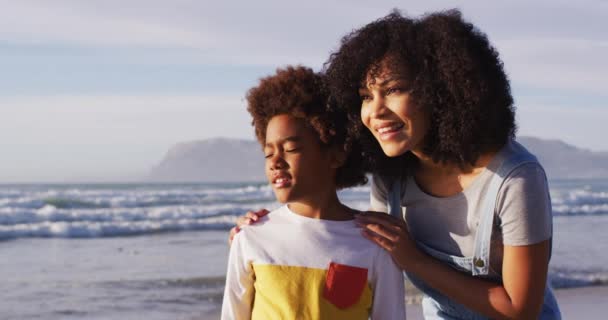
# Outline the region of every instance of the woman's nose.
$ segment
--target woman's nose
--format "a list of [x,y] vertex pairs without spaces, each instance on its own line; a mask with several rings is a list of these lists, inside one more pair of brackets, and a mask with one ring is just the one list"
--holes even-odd
[[385,114],[386,112],[386,102],[384,98],[380,95],[376,95],[376,97],[370,101],[370,116],[376,118],[381,116]]

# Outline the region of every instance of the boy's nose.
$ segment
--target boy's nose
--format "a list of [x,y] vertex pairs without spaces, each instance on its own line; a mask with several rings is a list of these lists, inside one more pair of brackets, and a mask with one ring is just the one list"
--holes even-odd
[[284,169],[285,167],[285,162],[281,155],[278,152],[274,155],[273,155],[271,159],[270,168],[274,170],[279,169]]

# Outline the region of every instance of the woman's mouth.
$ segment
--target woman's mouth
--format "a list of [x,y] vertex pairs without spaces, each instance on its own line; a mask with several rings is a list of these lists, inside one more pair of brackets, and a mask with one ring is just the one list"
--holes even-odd
[[404,126],[404,123],[393,123],[385,125],[377,126],[375,129],[378,134],[380,140],[389,140],[397,136],[401,130]]

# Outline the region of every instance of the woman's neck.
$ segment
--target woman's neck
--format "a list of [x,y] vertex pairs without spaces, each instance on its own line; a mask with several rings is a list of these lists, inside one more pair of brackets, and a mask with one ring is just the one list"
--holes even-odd
[[497,152],[488,152],[480,156],[474,164],[468,164],[464,166],[460,166],[456,164],[436,162],[424,154],[416,153],[415,154],[419,161],[417,166],[414,171],[414,177],[419,187],[424,191],[432,195],[440,197],[451,196],[461,192],[473,183],[474,180],[482,173],[492,160]]

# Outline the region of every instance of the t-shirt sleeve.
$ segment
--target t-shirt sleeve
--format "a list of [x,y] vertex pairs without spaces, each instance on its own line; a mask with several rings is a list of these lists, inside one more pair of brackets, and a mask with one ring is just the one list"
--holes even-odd
[[518,246],[536,244],[552,237],[552,214],[551,203],[548,185],[544,169],[537,163],[529,163],[516,168],[506,179],[502,187],[497,200],[497,209],[503,236],[504,245]]
[[379,175],[373,175],[371,183],[370,206],[371,210],[375,211],[384,212],[388,212],[387,200],[388,198],[388,191],[386,187],[384,182]]
[[374,265],[372,275],[372,282],[373,300],[371,316],[371,320],[400,319],[406,319],[404,279],[402,271],[396,265],[389,254],[385,250],[378,248],[379,252],[374,261]]
[[223,298],[221,320],[231,320],[250,319],[252,310],[254,293],[254,280],[253,269],[250,262],[245,256],[245,248],[246,242],[244,238],[244,229],[234,237],[230,250],[226,279],[225,289]]

